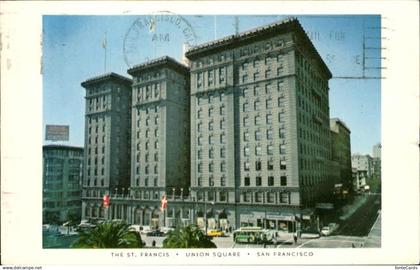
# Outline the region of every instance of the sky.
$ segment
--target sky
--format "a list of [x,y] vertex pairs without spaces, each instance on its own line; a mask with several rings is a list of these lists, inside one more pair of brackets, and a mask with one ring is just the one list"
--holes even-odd
[[[56,143],[78,146],[84,146],[84,103],[85,89],[79,84],[87,79],[108,72],[114,72],[130,77],[125,71],[130,67],[151,59],[167,55],[181,61],[184,42],[192,46],[245,31],[290,17],[290,15],[251,15],[241,16],[219,15],[206,15],[186,16],[167,13],[147,16],[43,16],[43,133],[46,125],[70,125],[70,141]],[[377,49],[380,45],[380,16],[366,15],[329,16],[296,16],[307,33],[318,52],[333,74],[333,78],[329,81],[330,93],[330,118],[339,117],[351,129],[351,153],[371,154],[373,146],[381,141],[381,99],[380,67],[381,51]],[[144,23],[153,16],[155,24]],[[50,144],[50,140],[43,143]]]

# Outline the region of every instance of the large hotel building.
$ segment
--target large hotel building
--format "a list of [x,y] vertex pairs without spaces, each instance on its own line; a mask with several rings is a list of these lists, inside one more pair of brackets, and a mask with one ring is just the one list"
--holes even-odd
[[[167,56],[135,66],[128,70],[132,80],[113,73],[90,79],[82,83],[86,90],[86,121],[85,164],[83,190],[83,218],[124,219],[133,224],[160,226],[195,223],[202,226],[226,228],[252,225],[286,231],[307,230],[319,225],[317,205],[332,202],[334,184],[350,181],[349,176],[340,174],[350,162],[350,152],[343,163],[335,160],[334,149],[345,149],[340,153],[346,153],[350,146],[348,136],[340,140],[332,140],[330,126],[328,81],[332,75],[296,18],[290,19],[191,48],[185,55],[189,60],[188,67]],[[111,207],[104,209],[101,203],[104,194],[111,195]],[[160,212],[160,200],[165,194],[168,200],[168,209]],[[334,148],[335,141],[341,144]]]

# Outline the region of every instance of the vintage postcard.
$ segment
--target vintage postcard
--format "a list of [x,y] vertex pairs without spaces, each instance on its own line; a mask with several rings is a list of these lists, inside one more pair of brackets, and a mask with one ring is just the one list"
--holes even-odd
[[418,103],[418,6],[412,2],[358,3],[351,7],[345,2],[249,2],[242,2],[146,2],[79,2],[6,3],[1,16],[2,96],[2,262],[7,265],[92,264],[128,265],[177,264],[210,265],[359,264],[414,264],[419,262]]

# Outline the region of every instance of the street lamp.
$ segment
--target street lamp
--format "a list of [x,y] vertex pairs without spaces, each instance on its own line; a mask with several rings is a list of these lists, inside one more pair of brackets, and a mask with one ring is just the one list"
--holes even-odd
[[[205,202],[204,208],[205,222],[205,233],[207,237],[207,230],[208,226],[207,222],[208,224],[207,220],[208,222],[207,215],[207,200],[203,201]],[[214,206],[214,201],[211,202],[212,206]]]
[[172,198],[175,199],[175,188],[172,189],[173,193]]
[[183,188],[180,189],[181,193],[181,198],[183,201]]

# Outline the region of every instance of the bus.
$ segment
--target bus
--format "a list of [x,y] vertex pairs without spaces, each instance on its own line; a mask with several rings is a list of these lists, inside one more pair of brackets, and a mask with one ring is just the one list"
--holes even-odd
[[233,239],[235,243],[254,243],[258,244],[263,243],[268,243],[272,242],[274,236],[272,231],[267,230],[260,227],[242,227],[234,231],[233,235]]

